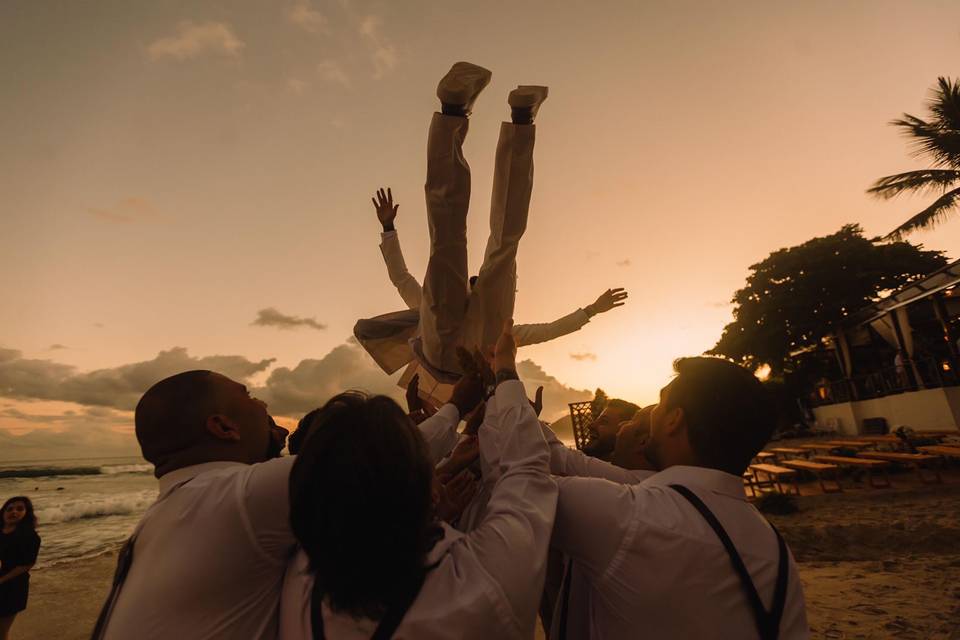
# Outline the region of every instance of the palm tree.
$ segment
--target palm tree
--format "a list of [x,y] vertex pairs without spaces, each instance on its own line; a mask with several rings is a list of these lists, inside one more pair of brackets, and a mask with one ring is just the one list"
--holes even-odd
[[882,177],[867,192],[887,200],[904,192],[935,193],[941,194],[933,203],[886,235],[886,239],[901,240],[903,235],[921,229],[929,229],[944,221],[955,207],[960,203],[960,81],[954,82],[949,78],[939,77],[928,106],[930,114],[928,121],[908,114],[890,123],[900,129],[911,140],[914,156],[927,156],[932,160],[933,168]]

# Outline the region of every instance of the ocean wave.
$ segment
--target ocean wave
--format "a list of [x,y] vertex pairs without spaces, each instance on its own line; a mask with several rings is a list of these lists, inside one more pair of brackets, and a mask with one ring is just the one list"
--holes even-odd
[[154,468],[152,464],[146,463],[141,463],[137,464],[107,465],[99,467],[102,474],[110,474],[108,475],[127,473],[151,473]]
[[140,492],[76,500],[66,500],[58,504],[39,507],[35,510],[38,521],[41,525],[61,523],[117,515],[129,515],[142,513],[156,498],[156,491],[146,490]]
[[42,467],[12,468],[0,468],[0,479],[9,478],[35,478],[63,476],[114,475],[128,473],[148,473],[153,470],[153,466],[145,463],[127,464],[96,466],[70,467]]

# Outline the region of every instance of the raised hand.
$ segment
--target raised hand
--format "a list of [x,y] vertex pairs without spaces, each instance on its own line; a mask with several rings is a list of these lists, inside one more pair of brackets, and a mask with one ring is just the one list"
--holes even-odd
[[[450,402],[456,406],[462,418],[471,412],[485,397],[483,381],[477,370],[473,369],[466,369],[453,388]],[[473,362],[469,353],[459,346],[457,353],[463,367],[468,361]]]
[[376,197],[372,199],[378,218],[385,232],[394,230],[394,221],[397,215],[399,204],[394,205],[391,188],[387,188],[385,192],[382,187],[375,193]]
[[516,372],[516,358],[517,348],[515,339],[513,335],[513,319],[508,319],[504,323],[502,332],[497,341],[494,348],[494,366],[495,372],[499,375],[501,371],[505,370]]
[[530,403],[537,417],[539,417],[542,412],[543,408],[543,392],[544,388],[543,386],[539,386],[536,391],[534,400],[530,401]]
[[435,510],[437,517],[449,523],[455,523],[476,494],[479,484],[469,470],[464,470],[452,478],[447,476],[441,477],[435,477],[434,486],[435,502]]
[[423,410],[423,402],[418,393],[419,375],[417,372],[410,380],[407,386],[405,394],[408,412],[410,414]]
[[624,305],[628,295],[624,288],[614,288],[607,290],[597,298],[595,302],[589,305],[584,309],[590,317]]

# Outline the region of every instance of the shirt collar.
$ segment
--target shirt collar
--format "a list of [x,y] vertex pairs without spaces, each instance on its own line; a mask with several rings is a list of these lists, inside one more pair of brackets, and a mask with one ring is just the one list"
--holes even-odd
[[240,465],[246,466],[244,463],[231,461],[214,461],[180,468],[172,471],[165,474],[158,479],[159,487],[159,497],[162,497],[174,488],[190,480],[203,473],[233,466]]
[[704,489],[740,500],[747,500],[742,478],[719,470],[702,467],[679,465],[675,465],[657,473],[645,480],[642,484],[649,486],[666,486],[672,484],[677,484]]

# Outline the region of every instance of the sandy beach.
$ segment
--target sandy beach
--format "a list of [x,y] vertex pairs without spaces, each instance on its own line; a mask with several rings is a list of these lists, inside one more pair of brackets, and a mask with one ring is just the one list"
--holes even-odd
[[[943,485],[920,485],[915,476],[907,473],[894,474],[892,489],[851,488],[840,494],[803,496],[797,500],[800,512],[786,516],[769,516],[788,541],[798,561],[807,599],[809,619],[814,638],[884,638],[960,640],[960,470],[946,472]],[[31,599],[27,611],[18,617],[11,636],[16,640],[79,640],[88,638],[100,606],[109,589],[116,555],[110,554],[36,571],[32,577]]]

